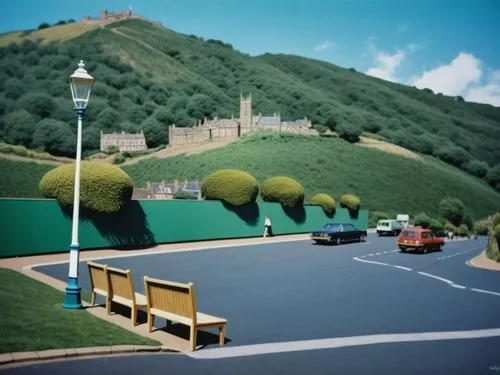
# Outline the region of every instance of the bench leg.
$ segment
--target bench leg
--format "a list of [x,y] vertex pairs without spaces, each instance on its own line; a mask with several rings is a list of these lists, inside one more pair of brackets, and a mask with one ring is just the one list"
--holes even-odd
[[154,315],[152,314],[148,311],[147,314],[147,318],[148,332],[152,332],[152,329],[154,321]]
[[92,292],[91,299],[91,305],[94,306],[95,306],[96,297],[96,293],[94,292]]
[[106,299],[106,311],[109,316],[111,313],[111,307],[112,301],[110,299]]
[[197,334],[197,330],[195,326],[191,326],[190,329],[190,339],[191,351],[195,351],[196,347]]
[[225,325],[223,325],[219,327],[219,345],[222,346],[225,344]]
[[133,307],[131,309],[131,315],[132,327],[134,327],[136,326],[137,316],[137,308]]

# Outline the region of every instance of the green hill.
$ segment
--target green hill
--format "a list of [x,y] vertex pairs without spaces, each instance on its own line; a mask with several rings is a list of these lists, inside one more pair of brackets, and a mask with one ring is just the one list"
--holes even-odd
[[[440,159],[488,182],[492,186],[500,190],[500,109],[489,105],[466,102],[460,99],[385,81],[327,63],[296,56],[266,54],[262,56],[252,57],[234,50],[232,46],[221,41],[180,34],[145,21],[127,20],[96,28],[86,27],[76,24],[57,26],[38,31],[9,33],[0,35],[0,140],[61,156],[75,156],[75,119],[69,92],[68,77],[74,70],[79,59],[85,59],[88,71],[96,78],[84,124],[83,141],[84,156],[99,150],[100,132],[144,130],[150,148],[168,142],[168,123],[186,127],[206,116],[229,117],[238,113],[240,92],[252,93],[254,112],[266,114],[280,112],[284,121],[308,116],[318,129],[356,128],[414,151]],[[294,147],[284,153],[296,153]]]
[[[251,173],[260,183],[269,177],[284,175],[294,178],[305,187],[305,203],[309,203],[315,193],[329,193],[338,201],[342,194],[352,193],[360,197],[363,208],[372,211],[384,211],[394,216],[398,213],[409,213],[413,217],[423,211],[434,217],[438,217],[438,209],[441,199],[448,196],[459,198],[465,205],[474,219],[483,218],[500,207],[500,193],[496,192],[483,181],[432,157],[412,158],[351,144],[339,138],[332,138],[263,132],[257,134],[247,135],[225,147],[190,156],[181,155],[162,159],[152,158],[122,168],[131,176],[136,187],[144,187],[148,181],[195,179],[201,180],[216,169],[235,168]],[[43,166],[32,163],[11,161],[0,158],[0,170],[7,171],[10,179],[0,179],[0,196],[39,196],[37,191],[39,179],[53,166]]]

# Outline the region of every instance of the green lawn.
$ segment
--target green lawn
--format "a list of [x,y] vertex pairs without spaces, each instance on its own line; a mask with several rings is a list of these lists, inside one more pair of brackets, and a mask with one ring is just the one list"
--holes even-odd
[[95,317],[85,310],[66,310],[61,307],[64,297],[63,293],[48,286],[12,270],[0,269],[0,308],[2,315],[0,322],[0,353],[26,351],[34,351],[51,349],[116,345],[126,344],[133,345],[161,345],[157,341],[142,337],[112,324]]

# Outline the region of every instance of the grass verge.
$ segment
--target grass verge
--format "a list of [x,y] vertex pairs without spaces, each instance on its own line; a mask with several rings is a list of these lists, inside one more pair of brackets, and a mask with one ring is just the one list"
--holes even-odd
[[0,308],[2,315],[0,322],[0,353],[83,347],[121,345],[160,345],[159,342],[137,335],[119,327],[95,317],[85,310],[67,310],[60,307],[64,297],[63,293],[44,284],[12,270],[6,269],[0,269]]

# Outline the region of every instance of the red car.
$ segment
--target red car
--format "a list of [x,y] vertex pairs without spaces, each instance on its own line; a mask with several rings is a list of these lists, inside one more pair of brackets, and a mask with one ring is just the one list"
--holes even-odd
[[442,237],[437,237],[430,229],[426,229],[418,227],[413,228],[406,228],[401,232],[397,238],[397,244],[401,251],[404,252],[410,248],[426,253],[430,250],[436,250],[440,251],[444,245],[445,241]]

